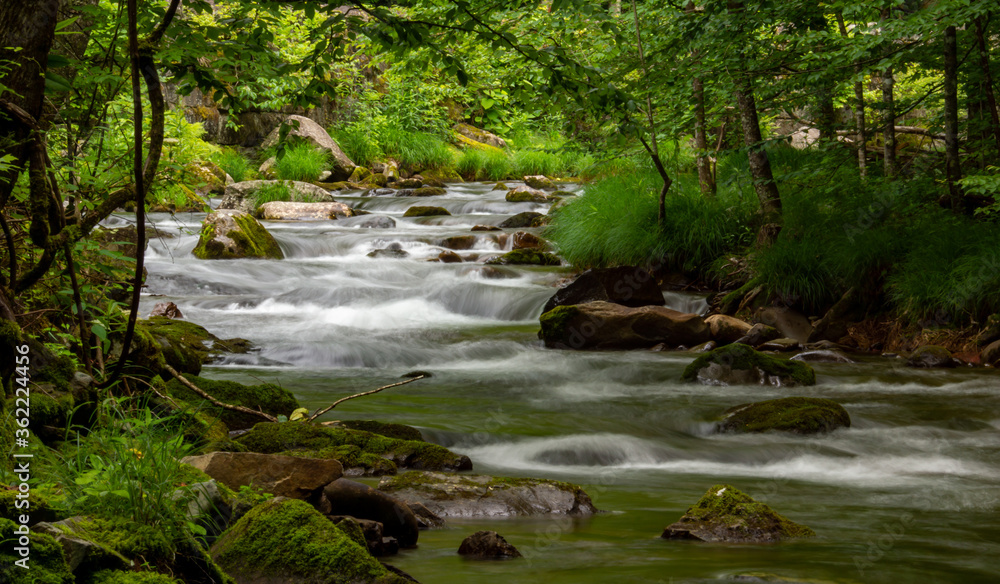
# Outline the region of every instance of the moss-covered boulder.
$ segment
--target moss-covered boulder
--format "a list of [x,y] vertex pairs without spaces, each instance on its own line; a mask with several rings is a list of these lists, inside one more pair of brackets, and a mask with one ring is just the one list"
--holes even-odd
[[499,149],[506,148],[507,144],[503,139],[496,135],[484,130],[477,128],[466,123],[458,123],[453,128],[456,133],[480,144],[484,144]]
[[85,581],[77,580],[77,584],[184,584],[179,580],[168,575],[155,572],[143,572],[112,570],[104,570],[94,574]]
[[801,434],[812,434],[829,432],[842,427],[850,427],[851,423],[849,415],[841,405],[829,399],[801,397],[789,397],[735,406],[726,411],[722,420],[715,425],[720,432],[751,433],[779,431]]
[[208,215],[203,223],[199,241],[193,252],[196,257],[203,260],[214,259],[262,258],[273,259],[283,259],[283,253],[273,236],[252,216],[246,212],[230,210],[219,210]]
[[368,432],[401,440],[424,441],[421,432],[417,429],[411,426],[395,423],[380,422],[373,420],[345,420],[336,422],[334,425],[353,430],[358,430]]
[[525,202],[536,203],[549,203],[557,200],[543,191],[526,186],[520,186],[509,190],[505,196],[505,200],[508,202],[521,203]]
[[343,464],[345,476],[369,475],[374,476],[393,474],[399,469],[442,470],[471,470],[472,464],[468,456],[458,455],[440,446],[417,440],[401,440],[365,431],[300,423],[259,423],[249,432],[237,438],[236,442],[252,452],[337,459]]
[[960,362],[954,358],[949,350],[943,347],[934,345],[926,345],[918,348],[910,355],[906,362],[907,366],[918,368],[952,368],[957,366]]
[[498,225],[501,228],[526,228],[536,226],[536,222],[544,218],[543,214],[529,211],[516,214],[506,219]]
[[676,522],[665,529],[660,537],[667,539],[738,543],[773,543],[783,539],[815,536],[814,532],[809,528],[793,522],[778,514],[765,504],[760,503],[730,485],[719,484],[710,488],[701,499]]
[[424,169],[420,172],[424,179],[425,184],[432,186],[436,186],[440,187],[447,183],[460,183],[464,182],[463,178],[455,169],[448,167]]
[[421,504],[440,517],[509,517],[559,514],[566,515],[588,515],[598,512],[589,496],[581,487],[569,483],[544,479],[496,477],[483,475],[449,474],[434,472],[408,472],[394,476],[381,478],[378,489],[406,503]]
[[[287,416],[300,407],[294,396],[286,389],[275,384],[245,385],[233,381],[215,380],[192,376],[186,378],[205,392],[222,402],[265,412],[274,416],[283,415]],[[204,403],[204,408],[216,415],[232,430],[251,428],[262,420],[259,416],[227,409],[217,408],[209,403]],[[193,404],[203,403],[204,398],[182,384],[174,378],[166,385],[170,395]]]
[[265,582],[271,584],[336,584],[359,583],[404,584],[407,580],[390,572],[369,554],[366,549],[353,540],[329,520],[305,502],[288,499],[277,499],[258,506],[236,523],[210,550],[216,562],[234,578],[238,584],[257,584]]
[[541,330],[539,336],[549,348],[588,350],[616,350],[650,348],[660,344],[670,347],[686,346],[691,347],[709,341],[709,328],[698,315],[680,312],[661,306],[628,307],[601,300],[578,305],[558,306],[540,317]]
[[451,214],[448,210],[441,207],[431,206],[415,206],[407,209],[403,216],[408,217],[442,216],[450,216]]
[[544,252],[537,249],[516,249],[494,258],[487,261],[486,264],[493,265],[528,265],[551,266],[558,266],[562,264],[558,257],[551,253]]
[[696,381],[704,385],[735,385],[750,384],[780,386],[802,386],[815,384],[815,372],[809,365],[798,361],[790,361],[763,354],[744,344],[735,343],[711,351],[700,356],[687,366],[681,378],[687,381]]
[[202,364],[209,361],[210,345],[219,339],[210,333],[204,328],[194,323],[165,317],[151,317],[146,320],[137,321],[137,328],[150,335],[159,346],[166,362],[181,373],[196,375],[200,373]]
[[74,519],[54,523],[44,522],[35,525],[31,531],[52,536],[62,546],[67,564],[78,580],[86,580],[89,575],[102,570],[122,570],[130,568],[129,562],[121,555],[100,544],[80,538],[73,531],[71,526]]
[[409,196],[420,197],[442,196],[446,194],[446,190],[445,188],[430,186],[424,186],[412,190]]
[[[32,533],[11,520],[0,518],[0,582],[7,584],[74,584],[74,578],[65,559],[63,548],[54,538],[46,534]],[[20,537],[28,538],[28,546],[21,546]],[[22,547],[26,548],[24,555],[19,551]],[[16,563],[23,560],[22,564]]]
[[214,452],[207,454],[182,458],[182,463],[195,467],[233,490],[237,490],[244,486],[254,486],[265,492],[280,496],[307,500],[320,489],[342,476],[342,465],[335,460],[244,452]]
[[0,519],[6,519],[14,521],[18,520],[21,515],[28,514],[30,526],[40,522],[50,522],[59,520],[60,515],[47,491],[40,486],[35,486],[27,497],[12,487],[0,486]]

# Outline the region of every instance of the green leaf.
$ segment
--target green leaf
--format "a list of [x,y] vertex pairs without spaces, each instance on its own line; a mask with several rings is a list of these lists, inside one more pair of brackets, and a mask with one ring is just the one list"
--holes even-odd
[[72,91],[72,86],[68,80],[61,76],[51,71],[47,71],[45,77],[45,86],[46,92],[50,93],[67,92]]
[[296,421],[305,418],[311,411],[307,408],[299,408],[294,410],[288,419],[291,421]]
[[484,109],[488,110],[493,107],[494,104],[495,106],[495,100],[488,98],[483,98],[480,103]]

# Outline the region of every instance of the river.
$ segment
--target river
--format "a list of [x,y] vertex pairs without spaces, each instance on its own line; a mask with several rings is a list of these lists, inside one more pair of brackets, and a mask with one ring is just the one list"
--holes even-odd
[[[153,214],[149,219],[166,237],[149,243],[147,288],[142,315],[158,301],[176,301],[186,317],[221,337],[244,337],[261,349],[206,368],[202,375],[251,383],[277,382],[292,391],[303,405],[315,409],[344,396],[393,382],[410,370],[430,370],[434,377],[341,405],[325,419],[375,419],[415,425],[430,440],[471,457],[478,473],[560,479],[584,485],[603,513],[593,517],[450,521],[448,528],[421,532],[419,546],[387,560],[427,584],[478,582],[556,583],[691,583],[724,580],[818,582],[999,582],[1000,566],[1000,375],[993,369],[913,370],[894,359],[867,358],[856,364],[817,364],[818,385],[806,388],[706,387],[679,382],[681,371],[694,357],[684,352],[571,352],[545,349],[537,339],[539,312],[568,268],[508,267],[510,279],[484,278],[479,262],[449,264],[425,261],[438,255],[442,238],[468,234],[475,224],[497,224],[516,212],[545,210],[545,205],[506,202],[490,184],[451,185],[446,195],[424,199],[341,195],[336,200],[396,220],[394,229],[358,229],[358,220],[266,223],[287,257],[282,260],[199,261],[191,255],[204,214]],[[661,540],[658,535],[715,483],[729,483],[817,532],[818,537],[766,546],[728,545]],[[713,434],[711,420],[732,405],[792,395],[826,397],[840,402],[851,414],[852,426],[821,437]],[[497,530],[523,552],[525,559],[501,562],[466,562],[455,553],[463,537],[480,529]],[[404,219],[402,213],[412,205],[441,205],[453,216]],[[500,251],[493,233],[479,233],[473,250],[458,253],[485,256]],[[687,311],[703,310],[704,302],[696,296],[667,294],[667,305]],[[411,255],[404,259],[371,259],[366,253],[396,242]]]

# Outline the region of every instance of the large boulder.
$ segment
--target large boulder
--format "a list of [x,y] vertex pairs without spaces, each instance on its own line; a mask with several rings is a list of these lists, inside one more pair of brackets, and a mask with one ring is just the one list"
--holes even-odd
[[630,307],[653,306],[664,306],[664,297],[654,277],[644,268],[633,266],[623,266],[614,268],[592,269],[585,271],[569,284],[561,288],[548,300],[543,309],[543,313],[548,312],[558,306],[582,304],[595,301],[604,301]]
[[[290,115],[283,124],[292,126],[287,135],[287,140],[303,140],[312,144],[317,148],[329,152],[332,177],[328,180],[335,181],[347,180],[352,174],[357,165],[341,150],[339,146],[319,124],[308,118],[296,115]],[[280,137],[280,127],[273,130],[264,141],[261,146],[266,149],[277,145]]]
[[516,249],[484,262],[490,265],[528,265],[551,266],[559,266],[561,262],[558,257],[553,254],[535,249]]
[[457,554],[475,559],[506,559],[523,557],[520,552],[495,531],[479,531],[469,536],[461,542]]
[[555,191],[557,188],[551,179],[543,175],[523,176],[524,183],[529,187],[533,189]]
[[947,349],[943,347],[934,345],[926,345],[918,348],[910,355],[906,362],[907,366],[918,368],[952,368],[958,365],[959,361],[953,357],[951,352]]
[[379,475],[394,474],[399,469],[442,470],[452,471],[471,470],[472,464],[467,456],[456,454],[441,446],[417,440],[401,440],[365,431],[306,424],[274,423],[259,423],[249,432],[236,438],[236,442],[250,451],[255,452],[337,459],[343,464],[346,476]]
[[475,127],[465,123],[458,123],[453,128],[456,133],[476,142],[497,148],[506,148],[507,144],[503,139],[496,135],[484,130]]
[[349,583],[407,584],[407,580],[391,572],[371,556],[365,547],[305,502],[286,498],[276,498],[257,506],[230,528],[211,548],[211,555],[217,564],[239,584],[339,584]]
[[755,433],[771,431],[781,431],[804,435],[829,432],[842,427],[850,427],[851,423],[848,413],[840,404],[828,399],[801,397],[789,397],[735,406],[726,411],[722,420],[715,425],[720,432],[745,433]]
[[257,217],[264,220],[331,220],[354,216],[353,210],[347,204],[335,202],[316,203],[272,201],[261,205],[257,210]]
[[420,503],[440,517],[508,517],[558,514],[569,515],[588,515],[598,512],[590,498],[581,487],[563,482],[541,479],[492,477],[483,475],[465,475],[430,472],[409,472],[397,476],[383,477],[380,481],[378,489],[408,503]]
[[[287,416],[299,408],[299,404],[290,391],[280,385],[268,383],[256,385],[248,385],[226,380],[214,380],[193,376],[185,378],[197,387],[221,402],[263,412],[275,416],[283,415]],[[209,403],[205,403],[204,408],[219,416],[222,421],[232,430],[249,429],[264,419],[253,414],[222,408],[217,409]],[[169,396],[194,404],[200,404],[205,398],[193,391],[176,379],[171,379],[166,388]]]
[[320,510],[329,515],[346,515],[361,519],[371,520],[382,524],[384,535],[396,538],[401,547],[408,548],[417,544],[419,530],[417,518],[408,506],[396,498],[363,484],[341,478],[325,486],[323,490],[323,497],[320,504]]
[[238,338],[222,340],[200,325],[188,321],[162,316],[151,316],[147,319],[137,321],[138,329],[147,334],[158,346],[166,362],[181,373],[198,375],[203,364],[210,363],[219,355],[225,353],[245,353],[250,347],[249,341]]
[[279,496],[301,499],[307,499],[324,486],[340,478],[343,470],[341,464],[335,460],[264,454],[248,452],[215,452],[204,455],[184,457],[181,462],[194,467],[234,490],[244,486],[254,486],[266,492]]
[[696,381],[704,385],[742,385],[746,384],[761,385],[784,386],[815,385],[815,373],[809,365],[796,361],[789,361],[763,354],[746,345],[735,343],[711,351],[698,357],[683,372],[682,379],[689,381]]
[[231,209],[243,211],[250,214],[255,214],[258,207],[258,192],[267,188],[284,187],[287,191],[289,202],[330,203],[334,202],[334,198],[328,190],[310,183],[298,181],[252,180],[226,185],[225,193],[219,205],[218,209]]
[[590,349],[604,350],[649,348],[662,343],[674,347],[683,345],[690,347],[706,342],[710,339],[709,327],[699,315],[682,313],[662,306],[645,306],[634,308],[602,301],[578,305],[560,306],[540,316],[541,329],[539,336],[549,348]]
[[717,314],[706,317],[705,321],[710,327],[712,339],[721,345],[730,344],[736,342],[740,339],[748,334],[752,327],[751,324],[737,318],[730,316],[721,314]]
[[710,488],[701,499],[676,522],[665,529],[661,536],[665,539],[736,543],[773,543],[783,539],[815,536],[814,530],[793,522],[778,514],[765,504],[758,502],[730,485],[718,484]]
[[209,214],[203,223],[199,241],[193,252],[196,257],[203,260],[218,259],[260,258],[275,259],[283,259],[283,253],[273,236],[251,215],[243,211],[221,210]]
[[759,319],[761,323],[774,327],[781,333],[781,337],[790,338],[802,343],[808,342],[813,330],[813,326],[807,317],[794,309],[786,307],[767,307],[760,310]]
[[991,365],[995,367],[1000,366],[1000,340],[991,343],[982,350],[980,355],[981,363]]

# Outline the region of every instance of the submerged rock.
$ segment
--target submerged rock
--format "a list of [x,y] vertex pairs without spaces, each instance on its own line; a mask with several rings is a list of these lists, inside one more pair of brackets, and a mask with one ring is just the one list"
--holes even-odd
[[607,302],[599,301],[569,306],[560,306],[540,316],[541,330],[539,336],[549,348],[588,349],[630,349],[649,348],[661,343],[674,347],[682,345],[693,346],[709,341],[709,326],[698,315],[682,313],[662,306],[646,306],[633,308]]
[[536,226],[536,222],[544,218],[545,215],[535,212],[523,212],[510,217],[499,224],[499,228],[524,228]]
[[360,221],[354,225],[360,228],[380,229],[395,228],[396,224],[395,220],[390,217],[384,216],[373,216]]
[[680,520],[666,528],[660,537],[667,539],[692,540],[712,542],[747,543],[773,543],[783,539],[814,536],[815,532],[809,528],[793,522],[778,514],[765,504],[757,502],[749,496],[729,485],[720,484],[711,487],[699,501],[685,513]]
[[917,348],[906,361],[907,366],[918,368],[952,368],[958,365],[959,361],[953,357],[950,351],[946,348],[934,345],[927,345]]
[[220,210],[208,215],[203,224],[199,241],[193,252],[194,256],[202,260],[252,258],[282,259],[284,256],[274,237],[251,215],[242,211]]
[[562,264],[558,257],[550,253],[534,250],[518,249],[506,253],[501,256],[493,258],[485,262],[487,265],[526,265],[557,266]]
[[752,384],[780,386],[815,385],[815,372],[805,363],[780,359],[756,351],[751,347],[738,343],[734,343],[701,355],[686,368],[682,376],[685,381],[697,381],[704,385],[733,385]]
[[385,258],[402,259],[408,257],[410,255],[407,251],[403,250],[401,244],[397,242],[393,242],[385,248],[377,249],[372,251],[367,254],[367,257],[372,258]]
[[664,306],[664,298],[654,277],[643,268],[635,266],[624,266],[620,267],[586,270],[570,283],[560,289],[548,300],[543,309],[543,314],[559,306],[582,304],[595,301],[605,301],[629,307],[654,306]]
[[771,431],[780,431],[798,434],[812,434],[829,432],[839,428],[851,426],[850,416],[840,404],[828,399],[801,397],[790,397],[739,405],[731,408],[724,413],[724,418],[715,425],[720,432],[747,433],[755,433]]
[[441,207],[431,206],[414,206],[407,209],[403,216],[408,217],[442,216],[450,216],[451,214],[449,211]]
[[509,559],[523,557],[520,552],[495,531],[479,531],[469,536],[463,540],[457,554],[475,559]]
[[342,465],[335,460],[264,454],[247,452],[215,452],[204,455],[184,457],[181,462],[194,467],[234,490],[238,490],[243,486],[253,486],[274,495],[299,499],[307,499],[324,486],[340,478],[343,473]]
[[371,556],[365,547],[305,502],[292,499],[278,498],[258,505],[227,531],[211,548],[212,558],[239,584],[290,584],[294,583],[323,584],[361,583],[404,584],[408,581],[390,571]]
[[505,517],[555,514],[578,515],[589,515],[597,512],[589,496],[579,486],[552,480],[520,478],[505,478],[480,475],[462,475],[431,472],[411,472],[392,477],[384,477],[379,484],[378,489],[408,503],[417,501],[440,517]]
[[307,424],[275,423],[259,423],[250,431],[236,438],[236,442],[250,451],[257,452],[321,458],[334,458],[343,464],[346,476],[376,476],[394,474],[398,469],[444,470],[449,471],[472,470],[472,461],[466,456],[456,454],[441,446],[417,440],[402,440],[364,431]]

